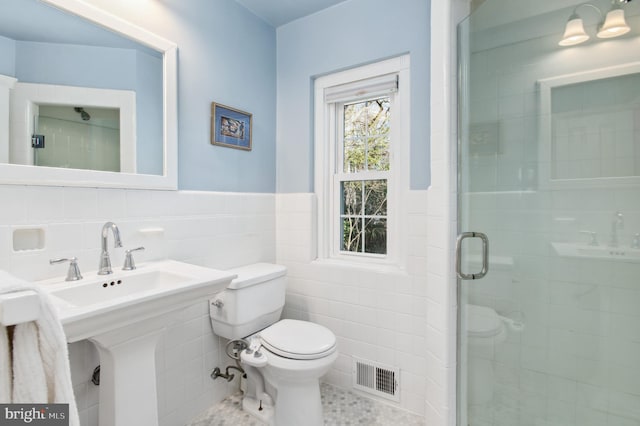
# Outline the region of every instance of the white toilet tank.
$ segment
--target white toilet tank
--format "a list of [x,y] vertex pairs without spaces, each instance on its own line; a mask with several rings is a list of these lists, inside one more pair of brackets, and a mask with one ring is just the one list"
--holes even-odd
[[223,291],[215,295],[209,302],[209,309],[213,331],[217,335],[231,340],[246,337],[269,326],[279,320],[285,301],[286,281],[285,283],[286,267],[279,265],[267,263],[257,263],[233,269],[228,271],[239,275]]

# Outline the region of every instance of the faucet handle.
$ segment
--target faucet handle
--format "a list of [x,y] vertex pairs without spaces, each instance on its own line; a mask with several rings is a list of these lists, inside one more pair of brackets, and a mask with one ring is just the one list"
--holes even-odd
[[69,262],[69,267],[65,281],[75,281],[80,280],[83,278],[80,271],[78,263],[78,259],[76,257],[67,258],[51,259],[49,261],[51,265],[65,262]]
[[592,246],[598,246],[599,244],[597,238],[597,233],[592,231],[583,230],[578,232],[582,233],[580,234],[585,234],[590,236],[590,240],[588,244]]
[[139,251],[141,251],[145,249],[143,246],[132,249],[126,250],[125,253],[125,260],[124,265],[122,269],[123,270],[127,271],[136,269],[135,263],[133,257],[132,252]]

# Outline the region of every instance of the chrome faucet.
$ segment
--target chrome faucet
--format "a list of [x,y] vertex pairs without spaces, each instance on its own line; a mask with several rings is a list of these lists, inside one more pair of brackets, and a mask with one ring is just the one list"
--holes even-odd
[[98,271],[98,275],[107,275],[113,273],[111,266],[110,257],[108,251],[107,245],[108,230],[111,229],[114,239],[114,248],[122,247],[119,230],[116,224],[112,222],[108,222],[104,224],[101,233],[101,249],[100,262]]
[[617,211],[614,216],[614,220],[612,221],[611,228],[611,235],[609,245],[611,247],[618,247],[619,243],[618,234],[618,229],[624,227],[624,217],[621,212]]

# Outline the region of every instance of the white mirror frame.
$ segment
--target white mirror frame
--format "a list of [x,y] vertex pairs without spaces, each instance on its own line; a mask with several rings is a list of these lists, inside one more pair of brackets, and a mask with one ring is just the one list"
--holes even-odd
[[640,62],[625,64],[553,77],[537,81],[539,92],[539,134],[540,138],[539,157],[539,184],[542,189],[598,188],[631,185],[640,185],[640,177],[636,176],[563,179],[551,179],[551,147],[552,135],[551,112],[551,92],[553,88],[573,84],[632,74],[640,73]]
[[43,167],[8,164],[0,164],[0,184],[96,187],[142,189],[160,189],[177,190],[177,45],[111,14],[79,0],[39,0],[45,3],[69,13],[76,15],[102,27],[163,53],[163,175],[152,175]]

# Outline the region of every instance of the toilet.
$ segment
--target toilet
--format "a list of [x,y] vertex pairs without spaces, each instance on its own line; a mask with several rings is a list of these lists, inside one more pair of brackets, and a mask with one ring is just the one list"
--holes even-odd
[[212,328],[215,334],[230,340],[244,339],[249,346],[240,353],[241,364],[247,376],[246,388],[243,400],[243,409],[269,424],[279,426],[324,425],[319,384],[320,377],[327,373],[338,356],[335,335],[325,327],[311,322],[289,319],[280,320],[285,301],[286,270],[284,266],[266,263],[258,263],[230,270],[238,276],[226,288],[211,299],[209,305]]
[[468,396],[470,405],[475,406],[491,403],[494,393],[494,381],[493,362],[496,346],[504,342],[507,337],[507,327],[505,323],[505,319],[500,317],[494,309],[488,307],[471,304],[467,304],[466,309],[469,375],[468,380]]

